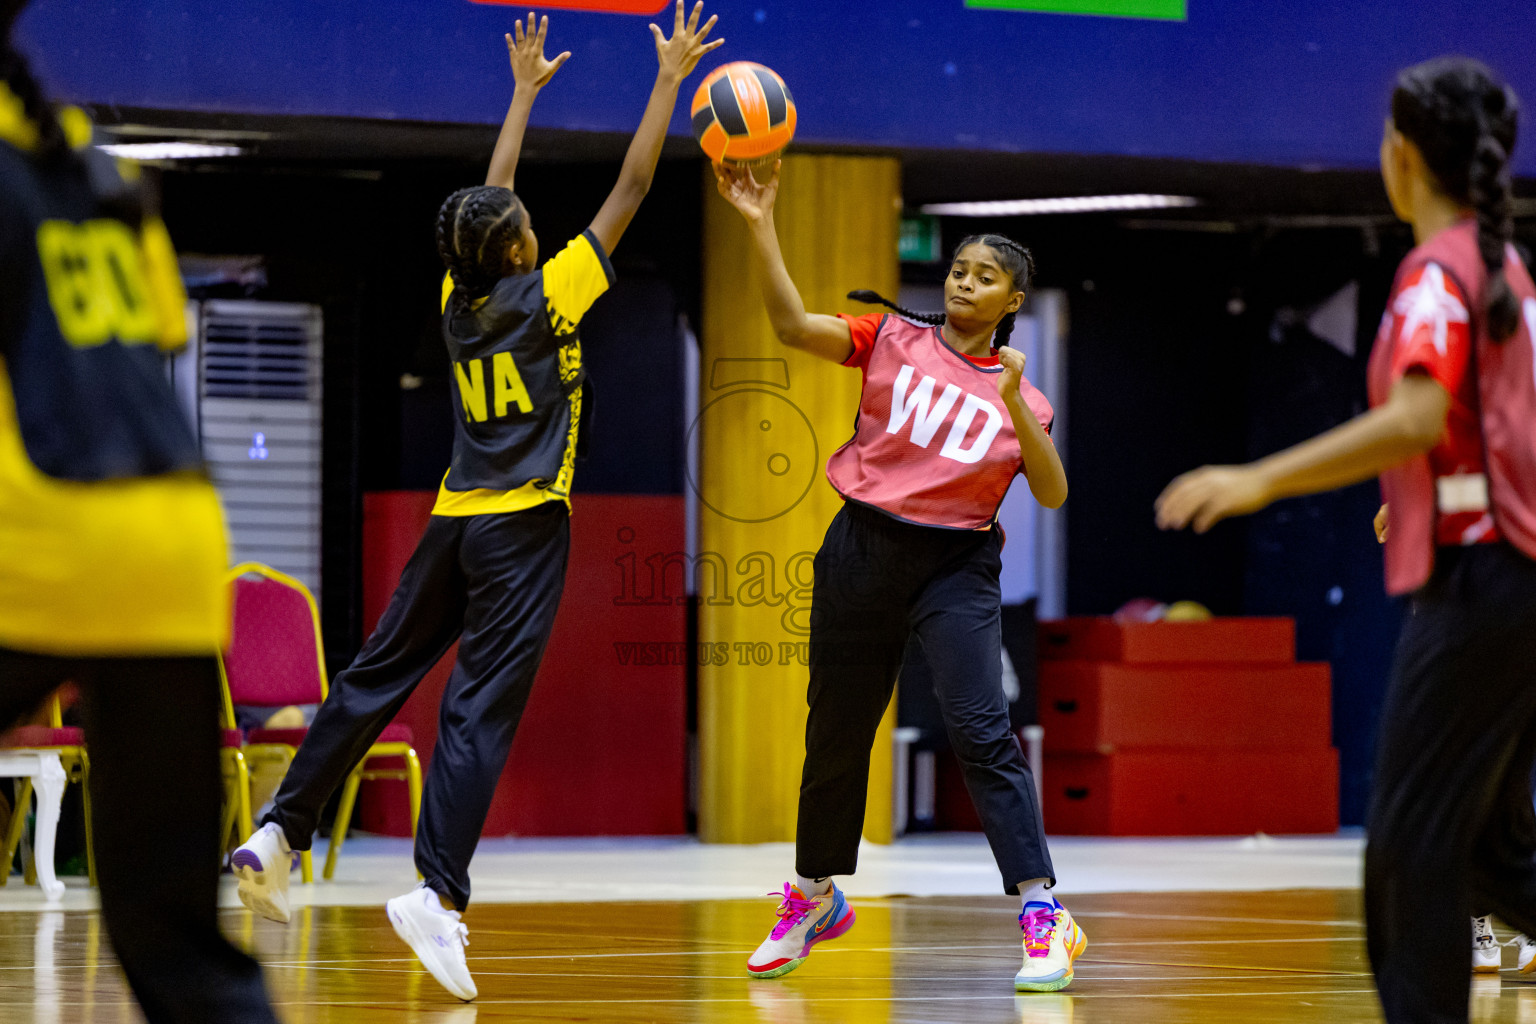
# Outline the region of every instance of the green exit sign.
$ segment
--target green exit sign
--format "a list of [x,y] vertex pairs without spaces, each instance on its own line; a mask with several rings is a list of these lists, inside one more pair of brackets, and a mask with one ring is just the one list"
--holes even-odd
[[1187,17],[1187,0],[964,0],[967,8],[1031,11],[1087,15],[1184,21]]
[[900,221],[899,246],[899,260],[903,262],[933,263],[941,260],[941,244],[939,219],[935,216],[924,214],[903,215]]

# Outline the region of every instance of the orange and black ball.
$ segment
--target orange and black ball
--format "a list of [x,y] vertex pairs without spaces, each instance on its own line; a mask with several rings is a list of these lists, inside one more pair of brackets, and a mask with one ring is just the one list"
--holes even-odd
[[796,107],[792,95],[780,76],[767,67],[751,62],[734,62],[719,67],[707,76],[697,90],[691,107],[693,134],[712,162],[750,164],[766,162],[777,156],[793,137],[796,125]]

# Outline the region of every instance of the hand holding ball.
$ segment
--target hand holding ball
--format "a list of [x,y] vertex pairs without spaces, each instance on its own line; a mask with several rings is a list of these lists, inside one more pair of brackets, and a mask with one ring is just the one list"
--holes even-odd
[[734,62],[719,67],[704,79],[694,97],[691,110],[693,134],[712,163],[763,165],[771,163],[792,139],[796,125],[796,105],[784,81],[772,70],[753,62]]

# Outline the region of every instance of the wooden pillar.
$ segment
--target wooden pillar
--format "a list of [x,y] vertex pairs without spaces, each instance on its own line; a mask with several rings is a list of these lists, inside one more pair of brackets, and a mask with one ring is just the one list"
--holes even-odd
[[[826,458],[851,436],[861,382],[860,373],[787,348],[774,337],[763,304],[743,218],[716,194],[712,174],[706,171],[701,387],[697,492],[700,496],[699,637],[704,654],[699,670],[700,837],[709,842],[749,843],[788,840],[794,837],[806,718],[807,650],[813,555],[842,500],[825,480]],[[898,287],[899,163],[888,157],[800,155],[785,158],[775,217],[788,268],[810,312],[871,312],[844,298],[849,290],[869,287],[894,298]],[[864,836],[875,842],[891,841],[893,708],[888,708],[873,750]]]

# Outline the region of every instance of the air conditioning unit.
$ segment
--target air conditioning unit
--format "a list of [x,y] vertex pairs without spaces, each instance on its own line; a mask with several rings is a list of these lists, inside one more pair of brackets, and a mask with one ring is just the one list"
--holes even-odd
[[245,300],[206,300],[189,304],[189,346],[174,362],[171,376],[198,432],[206,464],[223,501],[231,538],[233,561],[260,561],[299,578],[318,596],[320,591],[322,416],[322,314],[315,305]]

